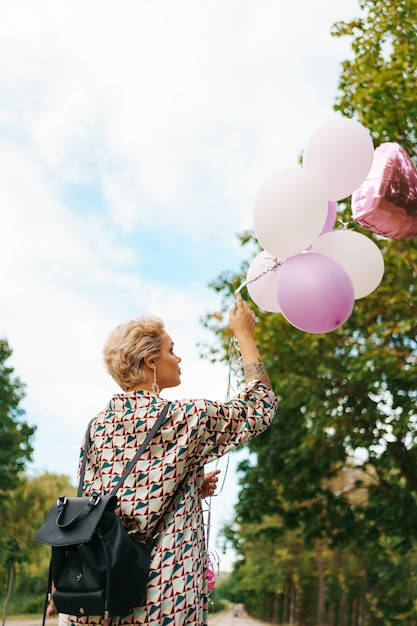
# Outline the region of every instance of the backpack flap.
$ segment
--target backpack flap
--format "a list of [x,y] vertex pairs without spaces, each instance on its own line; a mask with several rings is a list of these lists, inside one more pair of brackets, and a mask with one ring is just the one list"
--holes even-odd
[[112,495],[99,496],[95,495],[90,497],[71,497],[61,496],[52,507],[35,538],[41,542],[55,547],[80,544],[90,540],[105,511],[114,511],[117,505],[117,497]]

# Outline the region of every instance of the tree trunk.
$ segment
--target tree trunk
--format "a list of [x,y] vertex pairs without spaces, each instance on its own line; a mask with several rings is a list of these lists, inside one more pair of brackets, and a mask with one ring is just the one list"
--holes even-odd
[[290,597],[290,617],[289,622],[290,626],[294,626],[295,624],[296,606],[296,586],[293,580],[291,580]]
[[8,587],[3,611],[2,626],[6,626],[5,625],[7,614],[8,606],[11,598],[12,590],[14,581],[15,567],[14,561],[11,561],[9,568],[9,576]]
[[339,626],[346,626],[347,620],[346,621],[347,607],[347,601],[345,596],[342,596],[339,607]]
[[315,544],[316,555],[317,573],[317,626],[325,626],[325,606],[324,589],[325,587],[324,578],[323,557],[320,542],[317,540]]
[[272,620],[272,624],[278,624],[279,622],[279,594],[275,593],[273,597],[273,601]]
[[365,599],[363,594],[361,594],[359,600],[359,607],[358,622],[358,626],[363,626],[364,622],[364,607],[365,603],[364,601]]
[[351,626],[357,626],[358,622],[358,601],[357,597],[354,597],[352,601],[351,621]]
[[335,614],[334,604],[330,604],[328,608],[328,612],[327,623],[328,626],[334,626],[334,612]]
[[288,595],[289,597],[288,585],[285,585],[284,589],[284,593],[283,614],[283,622],[284,624],[289,622],[289,608]]

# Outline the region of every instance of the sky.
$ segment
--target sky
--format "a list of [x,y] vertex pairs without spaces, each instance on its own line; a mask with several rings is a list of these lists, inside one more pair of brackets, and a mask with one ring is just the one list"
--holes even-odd
[[[0,337],[7,339],[13,352],[9,363],[26,386],[25,420],[36,427],[32,473],[50,472],[69,475],[75,481],[79,448],[87,422],[120,390],[105,371],[101,350],[113,326],[145,313],[161,316],[181,358],[182,385],[163,392],[164,398],[226,398],[228,367],[201,359],[199,344],[212,344],[214,339],[202,326],[202,317],[219,309],[221,297],[208,286],[222,271],[238,271],[248,252],[239,246],[237,234],[252,227],[253,198],[270,173],[295,165],[309,138],[322,124],[337,116],[333,110],[342,61],[350,55],[349,40],[331,38],[331,27],[337,20],[348,20],[360,14],[358,0],[150,0],[0,0]],[[222,523],[231,521],[238,490],[236,464],[246,455],[244,450],[219,461],[225,481],[222,492],[211,502],[210,550],[218,550],[218,534]],[[235,555],[229,551],[221,557],[221,569],[229,569]]]

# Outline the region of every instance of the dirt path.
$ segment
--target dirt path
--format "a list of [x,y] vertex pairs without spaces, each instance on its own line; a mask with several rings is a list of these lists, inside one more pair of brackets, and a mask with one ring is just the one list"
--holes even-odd
[[208,626],[268,626],[264,623],[251,618],[242,609],[235,614],[234,606],[228,611],[223,612],[216,614],[210,615],[208,622]]

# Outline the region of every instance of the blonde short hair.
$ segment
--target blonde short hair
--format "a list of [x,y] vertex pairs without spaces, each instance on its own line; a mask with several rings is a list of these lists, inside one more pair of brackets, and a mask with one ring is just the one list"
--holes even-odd
[[137,385],[143,384],[146,380],[144,357],[148,356],[155,357],[159,356],[164,329],[164,325],[161,319],[153,316],[143,316],[118,326],[114,329],[108,338],[103,351],[105,364],[108,372],[124,391],[132,389]]

